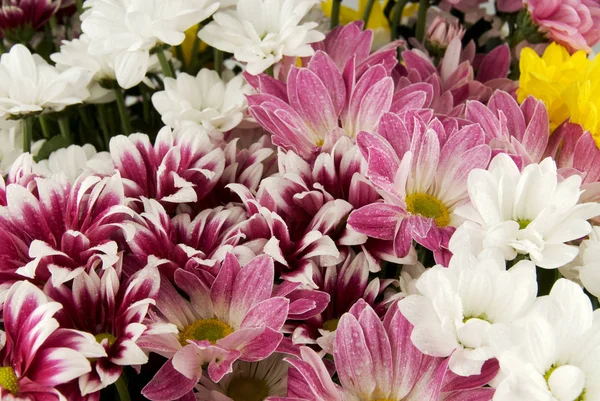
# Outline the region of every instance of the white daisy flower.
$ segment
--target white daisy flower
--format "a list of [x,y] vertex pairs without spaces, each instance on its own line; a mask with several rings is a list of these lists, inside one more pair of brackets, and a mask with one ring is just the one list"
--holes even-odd
[[89,51],[92,55],[114,55],[114,67],[116,79],[120,86],[126,89],[139,84],[147,73],[150,62],[150,52],[158,46],[165,44],[173,46],[181,44],[185,38],[185,31],[209,17],[218,9],[219,3],[213,0],[87,0],[84,5],[87,9],[82,15],[82,31],[90,38]]
[[164,78],[165,90],[155,93],[152,97],[153,104],[162,117],[163,122],[170,127],[175,128],[191,124],[201,125],[208,130],[216,130],[222,132],[228,131],[239,125],[243,118],[247,103],[244,94],[251,91],[240,74],[227,82],[223,81],[215,70],[203,69],[195,77],[185,73],[178,74],[177,78]]
[[89,96],[87,86],[92,76],[87,70],[80,68],[70,68],[61,72],[38,55],[32,54],[25,46],[18,44],[12,47],[9,52],[2,55],[0,59],[0,118],[7,118],[11,116],[15,118],[21,118],[33,113],[39,113],[43,111],[60,111],[70,105],[80,103]]
[[236,401],[240,400],[251,401],[261,401],[269,397],[285,397],[287,393],[288,371],[289,364],[283,360],[284,354],[274,353],[269,357],[258,362],[252,362],[238,361],[234,364],[232,373],[225,376],[216,384],[205,375],[201,378],[199,383],[196,387],[197,393],[195,394],[198,401]]
[[424,354],[440,357],[450,356],[449,367],[455,373],[462,376],[479,374],[484,361],[496,356],[489,340],[497,326],[507,324],[524,316],[534,303],[537,291],[535,266],[529,261],[521,261],[506,271],[506,261],[497,250],[482,253],[477,257],[467,253],[456,254],[451,258],[448,268],[437,265],[423,273],[416,283],[416,287],[421,295],[411,295],[399,301],[398,305],[402,313],[414,326],[411,338],[415,346]]
[[[499,357],[502,373],[506,377],[499,383],[494,396],[494,401],[529,401],[534,400],[565,401],[600,400],[600,335],[600,314],[594,313],[590,301],[578,285],[565,279],[560,279],[554,285],[549,295],[538,299],[531,311],[523,320],[523,325],[513,335],[514,346],[501,353]],[[499,341],[507,343],[505,337]]]
[[600,214],[600,203],[587,203],[579,204],[581,180],[580,176],[574,175],[559,182],[556,165],[552,158],[546,158],[539,164],[529,164],[521,172],[507,154],[499,154],[492,161],[487,171],[478,169],[471,172],[468,179],[470,203],[457,209],[456,214],[467,220],[456,231],[450,241],[449,247],[452,252],[468,249],[475,253],[491,247],[500,249],[506,260],[512,260],[519,254],[529,255],[530,259],[539,267],[550,269],[560,267],[572,261],[578,255],[578,247],[567,243],[586,236],[593,230],[587,220]]
[[83,171],[91,171],[99,175],[109,176],[114,174],[114,165],[109,152],[97,152],[95,148],[89,144],[82,145],[84,146],[74,145],[59,149],[51,153],[48,159],[37,162],[33,168],[34,173],[47,177],[57,174],[65,175],[72,184],[80,176]]
[[228,53],[232,53],[237,60],[247,64],[247,71],[251,74],[256,75],[262,72],[279,61],[285,56],[307,57],[315,53],[310,44],[324,39],[324,34],[314,29],[319,25],[315,22],[300,23],[314,5],[320,4],[318,0],[239,0],[235,9],[226,9],[218,12],[213,16],[214,21],[210,23],[199,32],[200,39],[212,46]]

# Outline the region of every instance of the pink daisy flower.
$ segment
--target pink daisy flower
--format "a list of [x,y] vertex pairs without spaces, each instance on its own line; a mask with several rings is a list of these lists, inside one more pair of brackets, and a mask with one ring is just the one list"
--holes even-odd
[[90,363],[87,358],[95,358],[107,356],[104,350],[91,335],[68,329],[59,328],[59,324],[53,315],[63,307],[58,303],[49,301],[42,291],[29,282],[22,281],[13,285],[8,292],[4,304],[3,320],[5,332],[0,332],[0,399],[5,400],[35,400],[64,401],[64,397],[56,388],[90,372]]
[[106,355],[91,362],[92,370],[79,378],[79,387],[83,396],[95,393],[117,381],[125,366],[144,365],[148,360],[147,356],[136,343],[142,334],[149,331],[159,332],[165,325],[153,324],[146,326],[144,322],[150,306],[154,305],[160,283],[160,276],[156,267],[149,265],[125,281],[120,268],[116,270],[111,267],[101,271],[99,276],[94,269],[88,273],[84,272],[74,279],[72,289],[64,285],[57,288],[50,285],[45,286],[46,293],[65,307],[57,316],[62,326],[72,328],[92,334],[105,351]]
[[360,132],[358,142],[362,154],[368,161],[368,177],[380,190],[385,202],[370,204],[352,212],[347,223],[355,230],[368,236],[393,242],[397,257],[407,255],[413,240],[434,252],[437,260],[443,260],[447,256],[446,247],[457,223],[454,209],[468,201],[467,178],[470,171],[476,168],[486,168],[492,151],[485,143],[485,135],[480,126],[475,124],[458,129],[456,123],[451,120],[445,120],[445,125],[435,118],[427,124],[414,113],[409,112],[404,120],[391,113],[384,115],[379,130],[380,135]]
[[464,378],[459,378],[448,371],[448,359],[428,356],[423,354],[415,348],[410,339],[413,326],[404,318],[395,304],[390,308],[382,322],[372,308],[363,301],[359,301],[352,309],[341,318],[336,333],[334,343],[334,361],[340,384],[335,384],[321,358],[309,347],[301,347],[300,359],[287,359],[296,372],[291,371],[288,380],[288,398],[281,398],[280,401],[289,400],[341,401],[349,400],[402,401],[437,401],[441,399],[465,400],[472,399],[484,401],[493,399],[494,389],[481,387],[494,378],[498,371],[499,366],[495,360],[483,367],[481,375]]
[[189,296],[189,301],[180,295],[171,284],[163,279],[157,302],[158,313],[156,319],[176,325],[176,333],[144,336],[141,342],[146,350],[155,352],[170,358],[141,393],[151,400],[171,400],[189,393],[202,375],[205,364],[209,378],[216,382],[232,370],[233,363],[238,359],[251,362],[265,359],[276,350],[283,337],[280,330],[288,316],[289,299],[279,296],[273,296],[274,269],[272,259],[266,255],[258,256],[242,268],[234,255],[228,254],[223,263],[219,273],[212,283],[205,283],[192,273],[179,269],[175,274],[175,284]]

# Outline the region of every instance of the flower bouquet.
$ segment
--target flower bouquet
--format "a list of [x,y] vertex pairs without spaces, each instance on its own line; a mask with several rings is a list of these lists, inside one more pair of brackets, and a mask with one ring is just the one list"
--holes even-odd
[[359,0],[118,0],[1,0],[0,15],[0,399],[14,401],[173,401],[600,401],[600,59],[589,55],[600,38],[599,0]]

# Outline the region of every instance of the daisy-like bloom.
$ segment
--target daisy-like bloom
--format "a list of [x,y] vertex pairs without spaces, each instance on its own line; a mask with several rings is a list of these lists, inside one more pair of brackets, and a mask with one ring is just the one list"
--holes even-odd
[[341,264],[332,266],[322,267],[313,270],[313,279],[319,288],[330,295],[331,299],[326,308],[319,314],[299,322],[293,330],[292,337],[294,344],[317,344],[326,353],[333,354],[333,343],[337,326],[342,315],[350,310],[353,305],[361,298],[380,312],[385,310],[378,298],[389,286],[393,284],[395,280],[374,278],[369,281],[369,265],[364,252],[357,255],[349,254]]
[[547,152],[549,142],[550,128],[547,110],[543,102],[531,96],[524,100],[520,107],[511,94],[503,91],[496,91],[489,100],[487,106],[478,101],[468,101],[466,105],[465,118],[482,126],[486,135],[486,139],[494,153],[503,152],[509,154],[520,168],[532,163],[539,163]]
[[141,393],[151,400],[169,400],[178,398],[190,392],[202,375],[205,367],[209,378],[218,383],[225,375],[233,370],[232,364],[239,359],[249,362],[257,362],[270,356],[277,348],[283,337],[279,331],[288,317],[289,299],[279,296],[272,296],[274,275],[273,259],[265,255],[254,258],[242,268],[234,255],[228,254],[223,262],[219,273],[212,283],[207,283],[191,273],[179,269],[175,274],[175,284],[189,296],[189,300],[179,294],[175,288],[165,280],[161,280],[161,289],[157,299],[158,319],[177,325],[177,334],[145,335],[141,341],[146,350],[156,352],[170,358]]
[[51,153],[49,157],[39,162],[33,167],[34,173],[44,177],[49,177],[55,174],[63,174],[68,178],[71,183],[75,182],[80,175],[85,171],[89,171],[100,176],[109,176],[114,174],[114,168],[109,152],[97,152],[95,148],[89,144],[82,145],[84,146],[74,145],[59,149]]
[[535,265],[530,261],[520,261],[508,270],[504,259],[498,251],[490,251],[476,257],[468,253],[457,253],[451,259],[447,268],[439,265],[425,271],[415,284],[419,295],[411,295],[399,301],[398,306],[402,313],[415,327],[411,338],[416,347],[425,354],[440,357],[450,356],[449,367],[455,373],[462,376],[478,374],[484,362],[495,356],[490,341],[496,326],[512,322],[524,316],[532,306],[536,298],[537,288]]
[[281,60],[283,56],[304,57],[311,56],[315,52],[309,44],[323,40],[324,34],[314,29],[318,26],[316,22],[301,23],[302,19],[314,5],[318,4],[318,0],[239,0],[235,9],[227,9],[219,11],[213,16],[213,20],[199,32],[200,39],[212,46],[228,53],[232,53],[237,60],[247,64],[247,71],[255,76]]
[[4,118],[11,117],[19,118],[32,113],[39,113],[43,111],[60,111],[70,105],[80,103],[89,96],[87,86],[91,78],[89,72],[81,68],[70,68],[62,72],[50,65],[37,54],[32,54],[25,46],[18,44],[12,47],[9,52],[2,55],[0,59],[0,117]]
[[61,5],[61,0],[10,0],[4,1],[0,4],[0,38],[8,37],[16,42],[28,42],[36,31],[44,26],[49,20],[58,10]]
[[594,45],[600,41],[600,4],[595,0],[569,0],[565,1],[553,0],[524,0],[524,3],[534,23],[538,25],[540,30],[548,35],[550,39],[566,46],[573,51],[579,50],[583,50],[590,54]]
[[585,51],[579,51],[570,56],[566,48],[553,42],[546,49],[541,57],[532,48],[524,48],[521,53],[520,62],[520,69],[521,73],[518,92],[518,100],[522,102],[531,95],[544,102],[547,107],[553,131],[567,120],[579,124],[594,136],[596,143],[600,145],[600,97],[599,93],[600,83],[600,58],[588,59]]
[[[499,357],[500,363],[504,378],[498,385],[494,399],[498,401],[561,400],[579,401],[584,400],[595,400],[600,398],[600,367],[597,362],[600,355],[600,339],[598,335],[600,328],[600,315],[593,312],[591,302],[578,285],[565,279],[559,279],[554,285],[549,296],[539,298],[531,312],[513,334],[513,343]],[[510,336],[504,336],[502,342],[506,343],[505,339]]]
[[456,232],[450,242],[450,251],[470,248],[475,254],[486,248],[499,248],[506,260],[512,260],[519,254],[526,254],[539,267],[550,269],[560,267],[573,260],[578,255],[578,248],[568,242],[587,236],[593,228],[586,220],[600,215],[600,203],[579,203],[581,179],[578,175],[571,176],[559,182],[556,165],[552,158],[546,158],[539,164],[530,164],[520,171],[514,161],[506,154],[499,154],[492,161],[488,170],[475,170],[469,175],[468,184],[470,203],[457,210],[457,214],[467,220]]
[[186,30],[211,16],[220,4],[212,0],[170,0],[146,2],[131,2],[123,0],[87,0],[86,5],[87,9],[82,15],[82,31],[90,38],[89,51],[91,55],[114,55],[114,68],[117,81],[120,86],[127,89],[140,83],[148,71],[151,50],[164,45],[176,46],[184,42]]
[[287,78],[287,87],[267,76],[262,76],[254,81],[249,81],[260,93],[248,97],[249,110],[252,116],[267,130],[273,134],[272,139],[273,143],[286,150],[291,150],[306,160],[313,160],[322,149],[328,152],[341,136],[355,138],[359,131],[374,132],[382,115],[390,109],[394,87],[393,82],[383,64],[372,65],[358,78],[352,65],[348,68],[352,72],[346,81],[332,57],[321,51],[317,51],[308,64],[307,68],[292,67]]
[[0,261],[1,281],[28,278],[40,286],[50,279],[55,286],[71,280],[84,271],[99,267],[106,268],[119,262],[117,241],[124,235],[126,239],[133,236],[131,228],[125,221],[134,213],[125,204],[123,184],[118,174],[103,179],[86,171],[71,183],[65,175],[56,175],[46,178],[36,178],[30,182],[35,188],[34,192],[16,183],[9,184],[6,188],[7,205],[2,207],[2,215],[0,219],[0,236],[4,246],[0,248]]
[[446,49],[451,42],[456,37],[462,39],[466,31],[458,22],[453,22],[442,16],[436,16],[432,23],[428,27],[426,39],[432,47],[442,50]]
[[196,387],[196,392],[195,396],[197,401],[262,401],[269,397],[282,397],[287,395],[288,371],[289,365],[283,359],[283,354],[275,353],[266,359],[256,362],[250,362],[238,361],[234,363],[232,372],[224,377],[217,383],[213,382],[206,374],[202,376],[199,383]]
[[472,169],[487,167],[491,152],[485,142],[484,133],[479,125],[468,125],[458,130],[456,124],[451,122],[444,126],[437,118],[426,124],[416,113],[408,112],[404,120],[394,114],[389,113],[383,116],[379,129],[379,135],[361,132],[357,141],[361,151],[368,162],[367,176],[379,190],[385,201],[371,204],[352,212],[348,220],[351,228],[370,237],[393,242],[396,255],[401,258],[409,253],[413,240],[434,252],[439,263],[443,263],[448,242],[457,224],[455,209],[468,201],[467,178]]
[[216,184],[224,170],[225,160],[222,149],[211,142],[209,135],[201,127],[194,126],[172,131],[168,126],[160,130],[153,146],[147,134],[135,134],[128,136],[117,136],[110,139],[110,152],[115,166],[123,178],[127,191],[126,196],[138,199],[142,197],[153,198],[172,209],[178,204],[197,202],[207,195]]
[[196,124],[201,125],[208,130],[216,130],[222,132],[229,131],[241,123],[246,106],[245,93],[249,93],[249,87],[245,86],[244,78],[239,75],[226,82],[221,79],[215,70],[203,69],[194,77],[185,73],[178,74],[177,78],[164,78],[165,91],[156,92],[152,97],[152,103],[162,117],[163,122],[170,127],[177,128],[186,124]]
[[[402,51],[403,63],[396,66],[401,75],[396,83],[396,92],[393,103],[401,106],[406,102],[412,104],[415,100],[411,92],[405,93],[413,84],[420,84],[419,88],[424,89],[422,83],[430,84],[432,88],[427,90],[426,102],[417,106],[432,109],[439,114],[457,117],[463,116],[466,100],[479,100],[483,102],[487,101],[495,89],[502,89],[512,93],[516,88],[514,82],[506,78],[510,67],[510,48],[506,45],[499,46],[476,60],[475,46],[472,42],[463,48],[460,39],[456,37],[450,41],[444,57],[437,67],[430,57],[417,49]],[[393,105],[391,112],[398,112]],[[474,73],[474,68],[478,69],[477,74]],[[404,101],[400,101],[399,97],[404,97]]]
[[237,246],[241,239],[237,226],[246,219],[246,214],[244,209],[238,206],[218,207],[211,209],[204,209],[193,218],[189,213],[180,213],[171,218],[159,202],[153,199],[141,198],[142,206],[142,212],[134,216],[131,223],[135,230],[135,236],[127,244],[131,252],[128,256],[127,267],[143,267],[151,255],[161,260],[160,269],[161,273],[171,279],[178,268],[182,268],[189,271],[205,270],[210,272],[215,276],[218,271],[219,264],[223,259],[228,251],[246,259],[255,255],[250,251]]
[[68,329],[60,328],[57,320],[53,317],[62,307],[59,303],[50,301],[42,291],[27,281],[21,281],[12,286],[5,297],[3,308],[3,327],[5,331],[0,333],[0,397],[4,400],[37,400],[60,401],[66,398],[55,388],[90,372],[90,363],[87,358],[106,357],[104,350],[95,340],[92,335]]
[[564,277],[568,278],[574,281],[579,282],[585,287],[587,291],[595,296],[600,298],[600,227],[595,226],[587,239],[582,241],[579,248],[579,255],[571,264],[560,270]]
[[172,328],[163,324],[144,325],[149,306],[154,305],[160,284],[160,276],[155,266],[150,264],[125,281],[120,266],[116,269],[111,266],[99,273],[92,269],[89,273],[85,272],[75,278],[71,288],[64,285],[57,287],[46,285],[44,290],[50,297],[63,305],[65,313],[58,313],[57,318],[62,327],[72,328],[92,334],[106,352],[106,356],[91,361],[92,371],[79,378],[79,386],[82,396],[95,393],[112,384],[120,377],[124,366],[142,365],[148,361],[148,357],[136,343],[143,333],[167,331]]
[[302,346],[299,359],[286,359],[298,371],[288,379],[288,397],[281,400],[345,401],[350,400],[385,401],[436,401],[442,397],[446,399],[463,399],[492,400],[494,389],[480,387],[493,379],[498,370],[498,365],[493,361],[487,364],[479,375],[466,378],[459,378],[447,370],[448,359],[429,356],[421,353],[411,342],[412,325],[402,316],[395,303],[390,309],[382,322],[372,308],[364,302],[360,301],[340,319],[334,342],[334,361],[340,385],[334,383],[322,359],[310,348]]

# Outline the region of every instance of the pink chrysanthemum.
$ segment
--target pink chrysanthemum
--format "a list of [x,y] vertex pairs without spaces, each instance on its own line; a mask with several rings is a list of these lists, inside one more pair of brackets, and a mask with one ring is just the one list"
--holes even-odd
[[0,249],[0,269],[2,281],[27,277],[41,285],[51,278],[53,285],[57,286],[72,279],[82,272],[100,266],[105,268],[118,262],[119,241],[132,235],[131,228],[125,221],[134,213],[126,206],[123,185],[119,174],[103,178],[85,172],[72,183],[63,175],[56,175],[46,178],[36,178],[28,185],[34,192],[18,184],[9,184],[6,189],[7,206],[1,208],[4,212],[0,218],[0,241],[4,244]]
[[464,378],[459,378],[447,371],[448,359],[428,356],[423,354],[415,348],[410,339],[413,326],[404,318],[395,304],[390,308],[382,322],[372,308],[363,301],[359,301],[352,309],[341,318],[336,333],[334,343],[334,361],[340,384],[335,384],[320,357],[311,349],[307,347],[301,348],[301,359],[287,359],[294,369],[289,376],[288,397],[280,400],[295,400],[342,401],[346,400],[407,401],[438,401],[442,397],[446,399],[474,399],[484,401],[493,399],[494,389],[481,387],[494,378],[498,370],[498,363],[494,361],[483,368],[481,375]]
[[83,396],[95,393],[112,384],[120,377],[124,366],[144,365],[148,360],[147,356],[136,343],[142,334],[149,332],[158,332],[165,328],[158,324],[147,326],[144,323],[149,307],[154,304],[160,286],[160,276],[155,266],[149,265],[128,279],[124,279],[120,268],[117,270],[112,267],[102,271],[98,275],[94,269],[88,273],[84,272],[75,278],[71,288],[64,285],[57,287],[48,284],[44,289],[50,297],[62,304],[64,313],[58,313],[57,318],[63,327],[68,327],[90,333],[105,350],[106,356],[92,360],[92,371],[79,378],[79,388]]
[[385,202],[369,204],[351,213],[347,223],[355,230],[371,237],[392,241],[397,255],[402,256],[408,254],[413,240],[434,252],[437,260],[441,262],[448,256],[445,250],[456,225],[455,208],[468,201],[467,178],[470,170],[487,167],[491,153],[489,146],[485,144],[485,134],[478,124],[465,126],[459,130],[454,120],[445,120],[446,127],[436,118],[427,124],[415,114],[409,112],[404,120],[391,113],[384,115],[379,130],[380,135],[365,133],[359,133],[358,143],[362,153],[368,161],[368,178],[379,188]]
[[136,199],[143,197],[156,199],[164,206],[174,210],[178,204],[194,204],[206,197],[219,180],[224,170],[225,162],[223,151],[220,147],[212,143],[208,134],[199,128],[189,127],[173,132],[166,126],[158,134],[153,147],[148,136],[143,134],[134,134],[127,137],[123,136],[112,137],[110,144],[110,152],[115,166],[123,178],[127,196]]
[[35,31],[45,25],[49,20],[58,10],[61,5],[61,0],[7,0],[0,3],[0,37],[13,36],[17,38],[32,36]]
[[161,290],[157,298],[158,320],[173,323],[177,328],[176,333],[144,336],[141,341],[147,351],[154,351],[170,358],[142,392],[150,400],[172,400],[189,393],[202,375],[203,368],[206,364],[209,378],[217,382],[226,374],[232,371],[232,364],[239,359],[246,361],[258,361],[266,358],[276,350],[283,336],[279,331],[288,317],[289,299],[279,296],[272,296],[274,277],[273,260],[266,255],[258,256],[242,268],[234,255],[228,254],[223,263],[219,273],[212,283],[206,283],[193,274],[182,270],[175,272],[175,284],[189,296],[189,300],[180,295],[174,287],[164,279],[161,283]]
[[547,33],[551,40],[558,42],[564,45],[574,51],[579,50],[584,50],[589,53],[593,50],[590,48],[600,41],[600,5],[597,0],[525,0],[524,2],[530,14],[533,21],[540,27],[541,31]]
[[22,281],[13,285],[7,294],[4,303],[3,320],[5,332],[0,332],[0,399],[5,400],[37,400],[60,401],[65,399],[56,387],[67,383],[91,371],[90,363],[87,358],[106,357],[104,349],[91,335],[68,329],[59,328],[59,324],[53,315],[63,307],[58,303],[49,301],[42,291],[29,282]]

